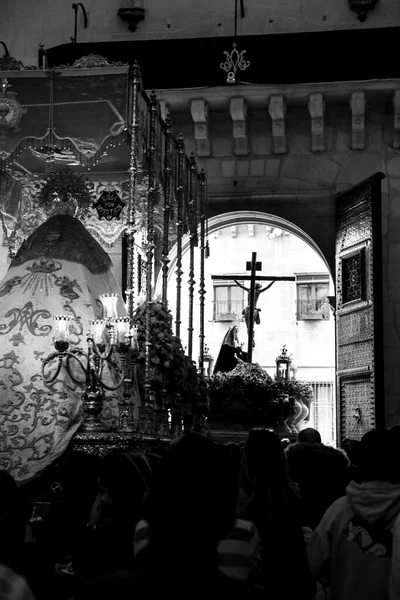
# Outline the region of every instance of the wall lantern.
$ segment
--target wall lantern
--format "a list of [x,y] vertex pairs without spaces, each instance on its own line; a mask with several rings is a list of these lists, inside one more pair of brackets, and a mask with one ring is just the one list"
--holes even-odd
[[357,17],[359,21],[363,22],[367,19],[367,15],[370,10],[374,9],[379,0],[348,0],[349,6],[351,10],[357,13]]
[[205,344],[203,359],[204,375],[207,377],[211,376],[211,373],[214,360],[210,353],[209,348]]
[[290,377],[290,372],[291,360],[287,352],[286,345],[284,345],[279,356],[276,359],[276,375],[277,379],[283,380],[288,380]]
[[137,28],[139,22],[143,21],[145,17],[144,0],[132,0],[129,2],[129,6],[121,7],[118,11],[118,15],[122,21],[126,21],[128,24],[128,28],[131,32],[135,32]]

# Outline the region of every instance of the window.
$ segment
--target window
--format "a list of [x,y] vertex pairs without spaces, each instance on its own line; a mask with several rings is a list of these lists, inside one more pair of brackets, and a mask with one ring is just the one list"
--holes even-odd
[[313,388],[314,400],[311,402],[308,426],[315,428],[320,432],[322,440],[324,444],[334,445],[336,437],[335,432],[335,407],[333,382],[329,381],[308,381],[307,383]]
[[[234,280],[214,280],[213,321],[232,321],[242,318],[242,312],[244,308],[244,290],[235,284]],[[241,280],[240,284],[244,284]]]
[[327,298],[329,291],[329,274],[296,274],[297,290],[297,320],[328,320],[330,317],[330,307]]

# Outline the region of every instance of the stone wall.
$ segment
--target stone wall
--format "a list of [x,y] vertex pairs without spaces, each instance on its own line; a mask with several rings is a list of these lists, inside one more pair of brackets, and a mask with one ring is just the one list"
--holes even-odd
[[[119,7],[135,4],[133,0],[121,0],[115,4],[102,0],[85,0],[84,5],[88,15],[88,29],[84,28],[83,17],[79,9],[78,18],[78,41],[82,43],[158,39],[171,39],[197,37],[232,36],[234,31],[234,0],[168,0],[142,0],[146,12],[144,22],[140,23],[135,33],[130,32],[126,24],[121,21],[117,14]],[[381,0],[363,24],[358,20],[356,14],[349,9],[348,0],[274,0],[245,0],[245,19],[238,18],[238,35],[248,35],[372,28],[377,27],[392,27],[400,25],[400,6],[397,0]],[[70,4],[60,0],[1,0],[0,39],[7,44],[10,54],[28,65],[36,65],[39,42],[48,47],[69,43],[74,33],[74,12]],[[139,5],[141,0],[135,0]]]

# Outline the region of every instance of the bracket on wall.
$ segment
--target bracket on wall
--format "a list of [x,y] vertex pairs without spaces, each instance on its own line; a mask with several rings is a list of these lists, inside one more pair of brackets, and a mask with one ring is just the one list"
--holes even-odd
[[250,238],[254,238],[255,234],[255,231],[254,224],[247,224],[248,231],[248,235]]
[[204,98],[199,100],[192,100],[190,109],[194,124],[194,135],[197,147],[197,154],[199,157],[206,156],[210,156],[210,144],[208,134],[208,106]]
[[233,136],[235,143],[235,155],[238,156],[248,155],[249,153],[246,116],[247,116],[247,105],[242,97],[231,98],[230,105],[230,113],[233,123]]
[[352,136],[351,149],[356,150],[365,150],[365,99],[364,92],[354,92],[351,96],[350,104],[352,115]]
[[313,93],[315,94],[310,94],[309,99],[308,107],[311,118],[311,152],[322,152],[326,150],[324,130],[324,125],[325,101],[322,93]]
[[398,149],[400,148],[400,90],[396,90],[394,94],[393,100],[394,112],[394,131],[393,148]]
[[274,154],[282,154],[287,152],[285,125],[286,104],[283,95],[274,95],[270,97],[269,106],[269,111],[272,121],[272,133],[273,147],[272,149]]

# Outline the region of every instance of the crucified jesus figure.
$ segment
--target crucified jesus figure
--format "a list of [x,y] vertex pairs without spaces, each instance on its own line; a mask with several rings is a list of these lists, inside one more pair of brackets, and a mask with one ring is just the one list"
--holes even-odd
[[[260,283],[255,283],[254,302],[254,324],[260,324],[260,314],[261,309],[257,308],[257,304],[260,294],[269,289],[275,282],[275,280],[270,283],[263,288]],[[248,293],[248,299],[246,308],[242,312],[245,319],[247,330],[249,333],[250,317],[250,307],[251,299],[250,297],[251,289],[246,287],[242,284],[236,280],[233,281],[242,289]],[[254,335],[253,337],[253,348],[254,346]]]

